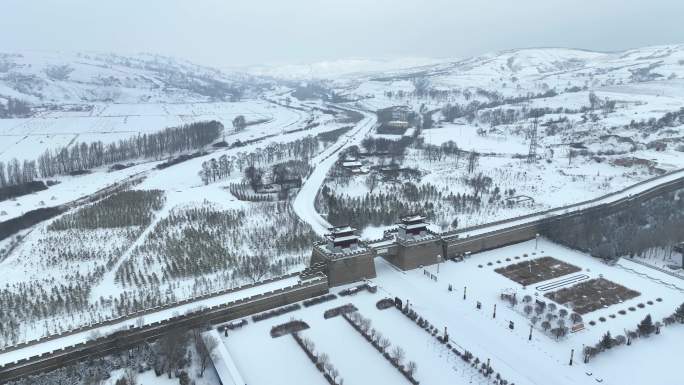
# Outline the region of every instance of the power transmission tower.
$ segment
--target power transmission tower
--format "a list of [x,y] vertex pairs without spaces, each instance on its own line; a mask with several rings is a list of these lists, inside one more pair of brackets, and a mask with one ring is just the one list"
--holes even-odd
[[529,163],[535,163],[537,159],[537,155],[538,137],[537,135],[538,131],[538,117],[535,113],[534,121],[533,122],[533,126],[530,133],[530,144],[527,162]]

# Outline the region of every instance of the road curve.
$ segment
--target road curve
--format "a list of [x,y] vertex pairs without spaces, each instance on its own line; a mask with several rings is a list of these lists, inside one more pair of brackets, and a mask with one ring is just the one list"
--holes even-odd
[[319,236],[323,236],[331,225],[315,210],[315,198],[330,169],[338,159],[337,154],[344,149],[353,145],[358,145],[361,141],[370,131],[373,127],[376,121],[375,115],[363,111],[364,117],[351,131],[344,135],[334,144],[312,159],[311,162],[315,167],[313,171],[304,182],[298,194],[292,204],[294,210],[301,220],[309,224],[312,228]]

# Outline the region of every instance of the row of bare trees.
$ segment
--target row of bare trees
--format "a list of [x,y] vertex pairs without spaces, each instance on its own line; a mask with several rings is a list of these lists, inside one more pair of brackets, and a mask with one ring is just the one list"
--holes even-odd
[[38,158],[38,169],[42,177],[49,177],[60,174],[66,174],[95,167],[142,158],[153,158],[158,159],[181,152],[201,148],[215,141],[223,129],[223,125],[217,121],[197,122],[178,127],[172,127],[153,134],[145,134],[114,143],[105,144],[100,141],[88,143],[82,142],[52,152],[48,150]]

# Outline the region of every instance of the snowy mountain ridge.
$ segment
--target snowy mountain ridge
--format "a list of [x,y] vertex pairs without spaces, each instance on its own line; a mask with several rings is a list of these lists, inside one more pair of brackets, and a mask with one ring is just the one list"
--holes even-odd
[[455,61],[400,70],[369,79],[384,82],[412,79],[418,77],[427,77],[435,88],[474,87],[500,89],[504,82],[509,88],[527,90],[541,86],[546,82],[548,87],[577,87],[601,85],[606,86],[655,80],[680,78],[684,76],[684,44],[647,47],[609,53],[567,48],[535,48],[508,50]]
[[130,56],[94,53],[71,53],[30,51],[19,53],[0,53],[0,100],[11,98],[25,101],[32,104],[53,103],[79,103],[102,102],[133,103],[160,102],[177,102],[223,100],[239,95],[244,89],[251,76],[240,74],[228,74],[221,71],[182,60],[150,54],[141,54]]
[[300,64],[250,66],[237,69],[255,75],[287,80],[299,80],[343,78],[376,75],[399,70],[443,63],[447,59],[423,58],[418,57],[412,58],[381,59],[359,58],[349,58]]
[[411,58],[387,60],[359,59],[345,59],[297,65],[250,67],[243,70],[256,75],[289,80],[332,79],[345,82],[373,81],[385,83],[412,79],[418,77],[428,77],[434,88],[446,89],[464,87],[500,88],[503,81],[514,90],[527,90],[540,87],[546,82],[547,86],[580,87],[596,85],[611,85],[680,77],[684,77],[684,44],[673,44],[632,49],[615,52],[599,52],[581,49],[563,48],[529,48],[505,50],[457,60],[448,59]]

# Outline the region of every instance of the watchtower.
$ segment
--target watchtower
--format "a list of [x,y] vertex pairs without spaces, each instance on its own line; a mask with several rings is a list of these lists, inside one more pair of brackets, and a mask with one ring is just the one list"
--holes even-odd
[[403,270],[409,270],[414,269],[420,266],[426,266],[438,263],[443,253],[443,249],[441,239],[439,235],[429,230],[425,217],[418,215],[412,215],[401,218],[397,226],[397,230],[394,236],[396,245],[396,252],[382,256],[389,262]]
[[333,287],[370,278],[376,277],[372,251],[362,242],[357,234],[355,229],[349,226],[329,228],[329,233],[325,235],[325,241],[314,244],[312,252],[311,265],[322,263],[325,265],[325,272],[328,277],[329,286]]

